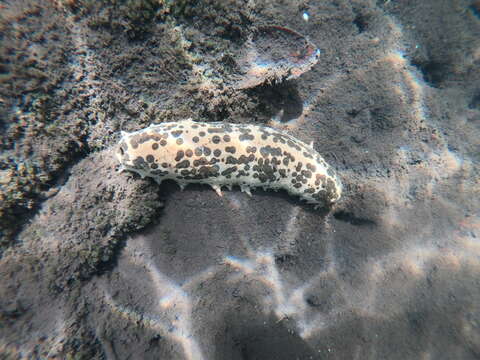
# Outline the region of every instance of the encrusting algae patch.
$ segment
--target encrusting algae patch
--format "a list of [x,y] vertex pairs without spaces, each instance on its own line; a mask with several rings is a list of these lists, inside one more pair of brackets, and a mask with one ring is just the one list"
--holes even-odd
[[275,189],[284,189],[292,195],[296,195],[317,207],[330,206],[341,197],[342,185],[335,172],[315,150],[312,145],[308,145],[284,132],[264,126],[221,123],[201,123],[188,119],[177,122],[169,122],[150,126],[142,130],[130,133],[123,132],[117,151],[117,157],[121,164],[121,171],[126,170],[133,171],[144,177],[150,177],[159,183],[167,179],[173,179],[183,188],[189,183],[201,183],[208,184],[221,196],[221,186],[230,188],[234,185],[240,186],[241,190],[251,195],[250,189],[256,187]]

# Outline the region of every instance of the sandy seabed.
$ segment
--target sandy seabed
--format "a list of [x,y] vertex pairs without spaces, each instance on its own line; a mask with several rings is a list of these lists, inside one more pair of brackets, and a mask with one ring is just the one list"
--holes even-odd
[[[2,244],[0,263],[0,359],[476,359],[480,358],[480,36],[480,4],[473,0],[414,0],[239,1],[156,1],[116,2],[9,0],[1,5],[0,70],[0,212]],[[251,199],[237,188],[220,198],[208,186],[192,185],[181,191],[175,183],[158,184],[129,173],[118,174],[114,152],[121,130],[134,131],[153,123],[186,119],[265,124],[283,129],[315,147],[337,170],[345,187],[341,201],[328,211],[318,211],[283,192],[255,190]],[[256,27],[267,24],[294,28],[322,50],[318,64],[298,79],[240,90],[229,87],[227,79],[243,46]]]

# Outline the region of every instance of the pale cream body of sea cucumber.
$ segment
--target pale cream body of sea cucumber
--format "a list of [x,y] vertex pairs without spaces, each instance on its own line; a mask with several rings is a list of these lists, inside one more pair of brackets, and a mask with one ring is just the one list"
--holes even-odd
[[174,179],[182,188],[189,183],[200,183],[209,184],[221,196],[221,186],[231,187],[238,184],[243,192],[251,194],[250,189],[256,187],[275,189],[282,189],[320,207],[331,205],[340,198],[342,190],[341,182],[333,170],[313,147],[291,136],[285,132],[264,126],[247,124],[232,124],[220,122],[205,123],[188,120],[153,125],[141,130],[130,133],[123,132],[116,155],[121,165],[120,170],[134,171],[143,177],[150,177],[159,183],[168,179]]

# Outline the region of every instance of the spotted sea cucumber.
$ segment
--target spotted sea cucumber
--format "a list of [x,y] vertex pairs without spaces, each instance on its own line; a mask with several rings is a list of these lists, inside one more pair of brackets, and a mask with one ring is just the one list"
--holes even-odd
[[116,155],[121,164],[120,171],[129,170],[137,173],[142,177],[152,177],[158,184],[167,179],[173,179],[183,188],[189,183],[201,183],[208,184],[221,196],[221,186],[231,189],[234,184],[240,186],[241,190],[251,195],[250,188],[259,187],[274,189],[284,189],[289,193],[319,207],[330,206],[340,198],[342,190],[341,182],[332,167],[309,145],[291,136],[285,132],[264,126],[247,124],[234,124],[219,122],[205,123],[188,120],[163,123],[130,133],[123,132]]

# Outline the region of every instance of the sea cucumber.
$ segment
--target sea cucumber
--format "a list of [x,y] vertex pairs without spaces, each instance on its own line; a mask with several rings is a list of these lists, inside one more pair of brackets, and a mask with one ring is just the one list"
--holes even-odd
[[250,188],[259,187],[266,189],[284,189],[292,195],[296,195],[317,207],[328,207],[340,198],[342,190],[341,182],[335,172],[313,148],[313,144],[309,145],[291,136],[285,132],[261,125],[241,124],[234,124],[219,122],[206,123],[187,120],[163,123],[130,133],[122,132],[116,155],[121,165],[119,171],[129,170],[138,173],[142,178],[150,177],[160,184],[163,180],[174,179],[182,189],[189,183],[203,183],[209,185],[222,197],[221,186],[231,189],[234,184],[240,186],[241,190],[251,196]]

